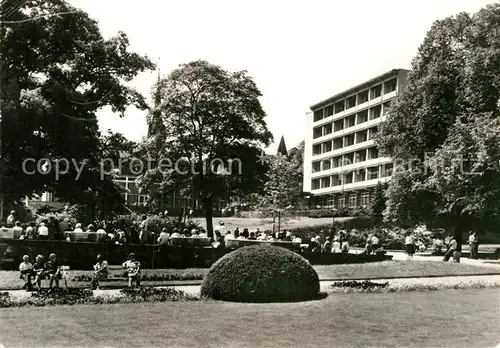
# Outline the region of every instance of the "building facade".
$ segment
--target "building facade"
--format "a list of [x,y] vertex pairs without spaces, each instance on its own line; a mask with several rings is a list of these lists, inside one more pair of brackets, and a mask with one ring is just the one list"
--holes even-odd
[[387,182],[392,177],[393,165],[391,158],[380,157],[373,138],[386,118],[386,113],[392,102],[407,82],[408,70],[394,69],[309,107],[312,111],[307,114],[308,130],[305,140],[304,159],[304,192],[309,193],[309,205],[315,207],[335,208],[368,206],[372,198],[373,188],[380,182]]

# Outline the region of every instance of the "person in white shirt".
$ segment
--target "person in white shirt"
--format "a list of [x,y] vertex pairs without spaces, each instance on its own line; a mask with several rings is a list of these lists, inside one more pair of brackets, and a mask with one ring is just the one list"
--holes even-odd
[[83,233],[84,232],[82,228],[82,224],[81,223],[77,223],[75,227],[74,232],[81,233]]
[[38,230],[38,239],[43,240],[48,240],[49,236],[49,231],[44,222],[42,222],[39,227]]
[[218,229],[222,236],[225,236],[226,234],[226,226],[225,226],[223,221],[220,221],[219,223],[219,227]]
[[413,260],[413,256],[415,252],[415,242],[411,232],[407,232],[406,234],[405,241],[405,249],[408,256],[408,260]]
[[379,242],[379,238],[374,234],[372,237],[371,242],[371,246],[373,251],[375,251],[380,248]]
[[332,244],[332,253],[341,253],[341,245],[338,237],[337,236],[334,240],[334,242]]
[[457,248],[457,243],[456,239],[452,236],[450,236],[450,240],[447,252],[445,254],[443,260],[443,262],[448,262],[450,258],[456,250]]
[[[227,232],[224,238],[225,242],[228,240],[234,240],[235,238],[231,232]],[[220,230],[219,231],[220,233]]]
[[15,223],[15,211],[11,211],[7,218],[7,227],[13,227]]
[[260,235],[258,235],[256,240],[264,241],[267,240],[267,236],[265,232],[261,233]]
[[166,228],[163,228],[161,232],[159,238],[158,236],[157,242],[160,246],[167,245],[168,245],[170,237],[170,234],[168,233]]
[[23,227],[22,229],[20,221],[16,221],[15,224],[14,228],[13,226],[14,237],[15,239],[18,235],[19,237],[19,239],[25,239],[25,235],[23,233]]
[[25,282],[23,289],[30,291],[33,289],[31,279],[33,271],[33,265],[29,262],[29,258],[28,254],[23,256],[23,261],[20,265],[19,268],[20,274],[20,278],[24,280]]
[[174,228],[172,235],[171,234],[170,238],[179,238],[181,237],[180,233],[179,233],[177,228]]

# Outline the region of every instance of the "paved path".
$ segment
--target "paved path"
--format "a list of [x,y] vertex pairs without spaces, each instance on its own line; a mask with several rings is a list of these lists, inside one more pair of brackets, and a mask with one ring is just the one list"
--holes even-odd
[[[460,259],[460,263],[473,265],[477,266],[495,268],[500,270],[500,264],[490,263],[493,260],[489,260],[481,259],[477,260],[461,257]],[[413,257],[413,261],[431,261],[442,262],[443,256],[425,256],[417,254]],[[403,252],[397,252],[391,251],[386,254],[393,256],[393,261],[402,261],[407,260],[407,255]],[[449,262],[453,262],[453,258],[450,258]]]

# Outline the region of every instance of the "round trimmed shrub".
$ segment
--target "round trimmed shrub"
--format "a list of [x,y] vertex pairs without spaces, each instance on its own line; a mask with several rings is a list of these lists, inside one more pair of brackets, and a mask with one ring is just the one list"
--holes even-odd
[[238,302],[286,302],[310,300],[317,297],[320,289],[319,278],[316,272],[307,260],[295,252],[279,247],[267,245],[257,245],[240,248],[224,256],[214,263],[204,278],[201,288],[201,295],[207,297],[218,300]]

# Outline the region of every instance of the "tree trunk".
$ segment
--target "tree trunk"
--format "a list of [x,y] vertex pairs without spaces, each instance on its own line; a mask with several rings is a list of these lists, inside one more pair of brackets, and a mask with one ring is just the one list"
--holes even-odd
[[457,216],[455,220],[454,229],[454,237],[457,243],[457,247],[456,251],[462,252],[462,245],[463,235],[462,237],[463,231],[463,220],[459,217]]
[[213,197],[203,198],[203,203],[205,211],[205,217],[206,221],[207,233],[208,237],[212,238],[214,237],[213,228],[213,207],[214,201]]

